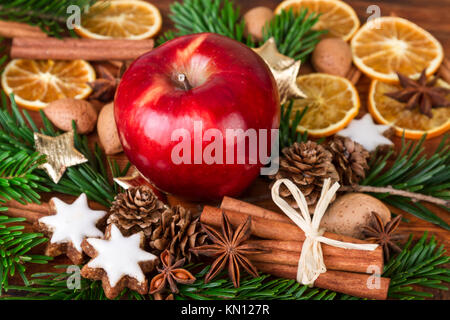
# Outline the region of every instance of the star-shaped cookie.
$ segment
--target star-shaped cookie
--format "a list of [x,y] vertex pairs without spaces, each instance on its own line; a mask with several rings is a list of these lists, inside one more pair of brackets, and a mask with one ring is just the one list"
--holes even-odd
[[148,281],[144,274],[149,272],[156,266],[158,259],[156,256],[143,250],[144,242],[144,234],[140,232],[127,237],[123,236],[118,228],[114,224],[110,224],[105,232],[105,239],[97,239],[93,238],[85,239],[82,244],[83,251],[92,258],[81,270],[81,275],[86,278],[96,280],[101,280],[105,294],[109,299],[113,299],[117,297],[123,289],[127,287],[141,294],[146,294],[148,291]]
[[55,137],[45,135],[38,133],[34,133],[35,148],[38,152],[47,156],[47,161],[39,167],[45,170],[52,180],[57,184],[68,167],[84,163],[88,161],[86,157],[74,148],[74,132],[70,130],[69,132]]
[[389,125],[379,125],[375,124],[370,114],[367,114],[359,120],[355,119],[349,124],[347,128],[342,130],[337,133],[337,135],[350,138],[354,141],[359,143],[367,150],[370,152],[375,151],[378,146],[387,145],[393,145],[392,141],[382,135],[391,128]]
[[81,246],[82,241],[88,237],[103,237],[103,233],[97,228],[97,224],[106,216],[106,211],[91,210],[88,205],[86,194],[82,194],[71,204],[67,204],[57,198],[51,198],[50,205],[56,214],[44,217],[38,220],[39,229],[50,236],[50,240],[45,251],[48,256],[58,256],[62,254],[66,254],[74,264],[81,264],[84,260],[83,252]]

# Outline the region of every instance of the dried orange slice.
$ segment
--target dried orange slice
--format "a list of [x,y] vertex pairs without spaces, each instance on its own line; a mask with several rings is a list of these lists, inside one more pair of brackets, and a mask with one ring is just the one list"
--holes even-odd
[[277,15],[283,10],[293,9],[294,13],[299,13],[302,8],[306,8],[310,12],[320,13],[321,15],[317,23],[313,28],[315,30],[328,30],[330,36],[339,37],[347,41],[351,39],[360,26],[360,22],[353,8],[344,2],[333,0],[286,0],[279,4],[275,11]]
[[[370,87],[368,105],[369,111],[377,122],[383,124],[388,124],[394,126],[397,135],[402,136],[405,131],[405,138],[416,139],[420,139],[427,132],[427,138],[435,137],[450,130],[450,108],[432,108],[433,117],[431,118],[421,113],[418,108],[412,109],[405,108],[405,104],[397,101],[384,94],[396,91],[401,89],[400,85],[383,83],[377,80],[373,80]],[[439,79],[435,86],[439,86],[450,89],[450,85]],[[450,100],[450,94],[446,97]]]
[[123,39],[138,40],[150,38],[154,36],[160,31],[162,24],[162,18],[158,9],[153,5],[145,1],[127,0],[120,0],[116,1],[97,1],[89,10],[89,12],[82,17],[80,26],[74,29],[80,36],[95,39]]
[[65,61],[41,60],[31,60],[17,59],[9,62],[4,71],[1,78],[2,89],[8,94],[14,93],[16,102],[23,107],[33,110],[37,110],[46,107],[49,102],[64,98],[71,98],[82,99],[88,96],[92,90],[87,83],[95,80],[96,76],[93,67],[87,62],[83,60]]
[[415,24],[405,19],[397,17],[383,17],[369,21],[356,34],[351,42],[354,64],[363,72],[371,78],[391,83],[398,83],[398,78],[396,72],[399,72],[413,78],[418,78],[421,72],[426,68],[428,76],[434,73],[440,65],[443,59],[443,49],[440,43],[429,33]]
[[356,89],[350,81],[342,77],[319,73],[315,73],[297,77],[297,84],[308,98],[295,100],[292,115],[294,117],[297,110],[301,112],[308,106],[308,109],[297,128],[298,131],[303,132],[307,131],[313,137],[324,137],[329,136],[339,131],[344,128],[355,118],[359,111],[360,105],[360,101],[358,93]]

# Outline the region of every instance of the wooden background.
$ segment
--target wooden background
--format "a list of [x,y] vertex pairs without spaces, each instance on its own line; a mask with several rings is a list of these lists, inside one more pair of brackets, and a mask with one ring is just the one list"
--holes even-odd
[[[365,12],[369,6],[374,4],[380,7],[382,16],[393,14],[410,20],[432,33],[444,46],[446,56],[450,58],[450,21],[449,17],[450,7],[450,0],[385,0],[381,1],[371,0],[348,0],[347,2],[355,9],[362,23],[366,21],[369,15]],[[444,244],[449,253],[450,245],[450,232],[405,213],[405,217],[409,219],[410,223],[402,223],[400,232],[421,236],[427,230],[436,237],[439,242]],[[271,200],[258,200],[263,195],[268,193],[268,181],[260,177],[243,196],[243,198],[270,209],[277,210]],[[234,0],[241,8],[242,13],[255,6],[266,6],[274,9],[281,1],[273,0]],[[161,10],[163,17],[163,31],[170,29],[172,25],[168,18],[170,5],[174,0],[154,0],[153,3]],[[359,117],[366,113],[366,106],[367,96],[370,80],[363,76],[357,85],[362,103],[362,109]],[[50,270],[51,266],[58,264],[65,264],[69,262],[66,258],[58,258],[47,266],[29,265],[28,270],[29,274],[46,270]],[[167,197],[170,203],[181,203],[195,211],[200,210],[203,204],[199,203],[188,203],[173,197]],[[427,153],[432,154],[440,139],[439,137],[426,141]],[[448,213],[433,206],[428,206],[449,224],[450,218]],[[435,299],[450,299],[450,292],[434,291]],[[123,166],[127,161],[123,154],[115,157]],[[56,195],[67,202],[74,199],[67,196]],[[48,194],[44,196],[44,201],[55,195]],[[31,112],[36,121],[39,117],[37,113]],[[97,141],[97,136],[93,134],[90,141]],[[400,140],[396,138],[395,141],[397,148]],[[20,283],[19,278],[12,282]],[[393,208],[393,212],[399,212]]]

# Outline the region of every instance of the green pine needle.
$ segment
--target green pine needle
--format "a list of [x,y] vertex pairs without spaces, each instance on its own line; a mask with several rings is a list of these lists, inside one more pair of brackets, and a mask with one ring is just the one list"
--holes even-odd
[[6,20],[26,23],[31,25],[40,27],[41,30],[52,36],[60,36],[66,32],[67,32],[66,21],[69,17],[71,13],[67,13],[68,6],[75,5],[80,8],[80,13],[83,13],[90,6],[95,3],[95,0],[62,0],[54,1],[32,0],[0,0],[0,20]]
[[444,267],[444,265],[450,263],[450,257],[444,255],[445,251],[443,245],[438,247],[434,236],[427,242],[428,235],[426,232],[417,243],[412,248],[412,235],[401,253],[392,259],[386,264],[383,276],[391,278],[389,293],[389,297],[404,300],[421,300],[425,298],[432,298],[433,294],[418,291],[412,285],[448,291],[448,286],[444,283],[450,283],[450,269]]
[[35,152],[30,155],[25,151],[20,151],[14,154],[9,151],[5,151],[1,150],[2,146],[0,146],[0,203],[13,199],[23,204],[30,203],[30,202],[39,203],[40,195],[36,192],[49,192],[50,190],[42,185],[46,180],[39,176],[34,173],[34,172],[39,165],[45,163],[46,157]]
[[307,59],[314,49],[316,45],[320,40],[321,35],[328,31],[318,31],[312,30],[313,26],[318,22],[319,15],[313,13],[309,15],[307,9],[302,10],[298,15],[294,14],[292,10],[288,11],[283,11],[272,20],[263,30],[263,41],[256,43],[249,37],[244,36],[245,25],[240,12],[240,8],[236,6],[229,0],[185,0],[182,2],[176,2],[170,6],[171,13],[170,17],[175,27],[175,31],[169,31],[163,34],[157,41],[157,45],[160,45],[179,36],[205,32],[210,32],[220,34],[228,37],[252,47],[259,46],[272,37],[274,37],[280,52],[292,58],[303,61]]
[[[212,32],[226,36],[241,42],[244,41],[244,24],[240,17],[240,10],[229,0],[184,0],[183,3],[176,2],[170,6],[171,12],[170,18],[173,22],[177,31],[165,35],[163,39],[167,40],[176,37],[191,34],[206,32]],[[163,42],[160,39],[159,43]]]
[[[38,177],[39,179],[33,181],[36,185],[38,181],[40,186],[45,185],[48,189],[40,191],[50,191],[76,196],[85,193],[92,200],[109,207],[116,194],[115,188],[108,179],[104,156],[97,146],[95,154],[89,149],[87,136],[81,136],[76,133],[76,129],[74,124],[75,137],[74,143],[77,150],[84,154],[89,161],[86,163],[73,167],[68,168],[66,173],[58,184],[53,183],[44,171],[36,169],[36,164],[32,168],[32,174],[28,179]],[[11,104],[11,111],[8,110],[7,103],[7,98],[2,91],[1,97],[2,99],[2,105],[0,108],[0,151],[9,153],[16,156],[25,154],[36,157],[34,147],[34,141],[33,134],[38,131],[37,126],[28,114],[26,110],[22,110],[23,116],[17,107],[12,94],[10,98]],[[53,126],[43,112],[40,112],[44,126],[39,132],[49,136],[55,136],[61,134]],[[16,192],[24,198],[34,196],[34,200],[38,200],[39,196],[28,190],[21,192],[19,186],[14,185],[13,193]],[[24,179],[21,185],[27,185]],[[30,184],[35,189],[39,189],[38,187]]]
[[[450,170],[448,169],[450,164],[450,146],[448,142],[449,135],[447,133],[442,139],[440,144],[435,152],[432,156],[427,156],[423,145],[426,138],[425,134],[416,144],[412,141],[407,142],[403,136],[402,141],[402,145],[398,155],[394,157],[393,150],[386,155],[376,155],[371,164],[371,168],[366,178],[361,184],[377,187],[385,187],[390,186],[396,189],[409,191],[423,194],[447,200],[450,200]],[[450,226],[443,220],[430,210],[418,202],[414,202],[408,198],[386,194],[372,194],[388,204],[412,214],[419,218],[450,230]],[[450,208],[442,207],[445,210],[450,211]],[[388,166],[389,161],[392,161],[392,165]]]
[[259,44],[261,45],[272,37],[274,36],[279,52],[296,60],[305,61],[313,51],[315,47],[320,40],[322,35],[328,32],[325,30],[318,31],[312,30],[313,26],[317,23],[320,15],[313,13],[309,14],[307,9],[305,8],[300,11],[300,13],[295,15],[291,8],[289,11],[283,10],[280,14],[276,15],[268,25],[263,29],[263,41]]
[[308,134],[306,130],[303,134],[297,131],[297,127],[301,121],[308,109],[306,106],[302,111],[296,110],[295,116],[292,116],[294,101],[292,100],[281,106],[281,116],[279,132],[280,132],[280,148],[281,150],[286,147],[290,147],[292,145],[296,142],[306,142],[308,139]]
[[16,274],[20,275],[25,285],[29,285],[29,281],[25,274],[25,263],[30,263],[45,264],[53,258],[47,256],[30,254],[29,251],[35,247],[47,241],[40,233],[23,233],[24,226],[18,225],[16,224],[26,220],[22,218],[12,218],[5,216],[0,216],[0,297],[3,291],[8,289],[8,279]]
[[[235,288],[225,272],[205,285],[203,280],[210,267],[202,264],[185,267],[190,270],[197,270],[203,266],[202,270],[195,275],[197,279],[193,284],[187,285],[179,284],[179,293],[175,296],[175,300],[333,300],[337,299],[346,300],[354,300],[358,298],[323,289],[313,288],[299,284],[294,280],[275,278],[265,274],[255,279],[249,276],[242,277],[240,288]],[[401,253],[393,258],[386,264],[383,276],[391,278],[388,296],[394,299],[420,300],[427,297],[432,297],[432,294],[412,289],[411,285],[415,284],[424,287],[448,290],[444,283],[450,282],[450,270],[443,266],[450,262],[450,257],[445,257],[443,247],[438,248],[434,237],[427,241],[428,236],[426,232],[421,239],[411,249],[412,235]],[[54,272],[33,275],[29,286],[10,286],[9,289],[28,293],[26,296],[4,297],[3,300],[24,300],[33,299],[40,300],[44,299],[65,300],[69,299],[80,300],[105,300],[101,282],[81,278],[81,289],[67,289],[67,280],[72,274]],[[152,298],[147,295],[140,295],[125,289],[117,299],[123,298],[144,300]],[[55,268],[60,268],[68,266],[58,266]]]

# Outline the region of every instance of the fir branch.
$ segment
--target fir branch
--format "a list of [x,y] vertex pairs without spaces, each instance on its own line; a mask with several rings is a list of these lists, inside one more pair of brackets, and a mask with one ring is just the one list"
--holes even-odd
[[71,5],[79,6],[81,14],[95,2],[95,0],[61,0],[57,1],[49,0],[17,0],[13,1],[9,0],[0,0],[0,19],[5,20],[21,22],[40,27],[45,32],[53,36],[58,36],[67,31],[66,21],[70,14],[66,9]]
[[2,151],[0,145],[0,203],[13,199],[23,204],[30,203],[30,202],[39,203],[40,195],[36,192],[48,192],[51,190],[41,185],[45,180],[34,173],[34,172],[39,165],[46,162],[46,157],[36,152],[30,155],[24,151],[20,151],[17,153],[12,155],[10,151]]
[[320,15],[313,13],[309,14],[308,9],[305,8],[300,11],[300,13],[295,15],[291,8],[289,11],[283,10],[280,14],[276,15],[268,25],[263,30],[263,41],[259,44],[261,45],[272,37],[275,39],[279,52],[296,60],[300,60],[305,61],[313,51],[315,47],[320,40],[322,35],[328,32],[325,30],[317,31],[312,29],[314,25],[318,22]]
[[448,286],[444,285],[445,282],[450,283],[450,269],[442,267],[450,262],[450,256],[444,256],[445,252],[443,244],[439,248],[433,235],[427,243],[428,234],[426,232],[416,244],[411,249],[412,239],[412,235],[401,253],[389,261],[385,266],[383,276],[391,278],[389,293],[390,298],[413,300],[421,300],[425,298],[432,298],[433,294],[419,291],[411,285],[448,291]]
[[[300,285],[293,280],[281,279],[274,279],[267,275],[263,275],[257,278],[244,277],[239,288],[235,288],[233,284],[224,273],[217,279],[205,284],[203,279],[210,267],[205,265],[202,271],[196,274],[197,281],[190,285],[180,284],[178,287],[180,291],[174,298],[178,300],[274,300],[332,300],[336,298],[347,299],[351,297],[326,290]],[[9,290],[29,293],[25,296],[11,296],[0,298],[6,300],[106,300],[100,280],[99,282],[81,278],[80,289],[68,289],[67,280],[74,275],[64,272],[54,272],[52,273],[41,273],[32,275],[28,286],[10,286]],[[126,298],[136,300],[152,299],[151,296],[138,294],[126,288],[117,299]],[[189,270],[196,269],[204,264],[187,266]],[[67,268],[67,266],[57,266],[54,268]]]
[[297,126],[301,121],[308,109],[306,106],[302,111],[296,110],[295,116],[292,115],[294,102],[295,101],[291,100],[285,104],[281,106],[281,115],[279,133],[280,131],[280,149],[290,146],[296,142],[306,142],[308,138],[308,132],[301,133],[297,131]]
[[205,32],[210,32],[223,35],[243,43],[251,47],[260,46],[271,37],[274,37],[280,52],[294,59],[305,61],[313,51],[316,45],[320,40],[321,35],[328,31],[317,31],[312,29],[318,20],[319,15],[313,13],[309,14],[307,9],[303,9],[299,14],[294,14],[292,10],[288,11],[283,11],[272,20],[263,30],[263,40],[257,44],[249,37],[244,36],[245,24],[240,14],[240,8],[236,6],[229,0],[185,0],[182,2],[177,2],[170,6],[171,15],[169,16],[175,26],[175,31],[169,31],[162,35],[157,41],[157,45],[160,45],[179,36]]
[[395,189],[391,187],[378,187],[355,185],[350,186],[344,186],[340,187],[339,191],[352,192],[377,193],[381,193],[400,196],[410,198],[414,202],[423,201],[446,207],[450,207],[450,200],[446,200],[422,194],[403,190]]
[[233,4],[230,0],[184,0],[183,3],[176,2],[170,6],[171,13],[170,18],[173,22],[177,31],[171,34],[166,34],[166,36],[172,37],[205,32],[212,32],[226,36],[241,42],[245,42],[244,35],[244,22],[240,20],[240,9]]
[[[191,270],[204,266],[202,271],[196,273],[196,283],[189,285],[179,284],[179,293],[174,298],[178,300],[332,300],[336,299],[347,300],[355,300],[360,298],[354,297],[327,290],[301,285],[294,280],[275,278],[265,274],[255,279],[249,276],[244,277],[239,288],[235,288],[224,272],[217,278],[207,284],[202,280],[210,267],[203,264],[187,266]],[[449,290],[443,283],[450,282],[450,270],[443,267],[443,265],[450,262],[450,257],[445,257],[443,247],[438,248],[434,236],[427,242],[428,236],[426,232],[413,248],[410,248],[412,241],[412,236],[400,254],[392,258],[385,266],[383,276],[391,278],[388,298],[410,299],[414,300],[433,296],[431,294],[415,290],[410,286],[414,284],[419,286],[444,290]],[[67,281],[72,274],[55,272],[34,274],[28,286],[10,286],[9,289],[21,292],[27,292],[27,296],[5,297],[0,299],[9,300],[26,300],[30,299],[41,300],[45,299],[64,300],[105,300],[101,282],[86,279],[82,279],[80,289],[68,289]],[[119,298],[140,299],[151,299],[151,297],[137,294],[125,288]],[[54,268],[65,268],[68,266],[58,266]]]
[[[92,153],[88,145],[88,141],[87,136],[81,136],[77,134],[74,126],[75,135],[74,140],[76,149],[83,153],[89,161],[86,163],[73,167],[68,168],[65,174],[58,184],[53,183],[46,173],[40,169],[33,172],[41,178],[41,184],[45,184],[51,191],[76,196],[85,192],[89,199],[109,207],[116,194],[112,185],[109,181],[104,164],[104,158],[102,153],[98,147],[96,147],[96,154]],[[10,98],[11,104],[11,113],[7,107],[7,99],[2,91],[2,107],[0,107],[0,149],[6,151],[16,154],[20,152],[25,152],[29,155],[35,154],[33,133],[38,131],[36,125],[26,110],[22,110],[23,116],[17,107],[12,94]],[[41,110],[41,116],[44,126],[39,132],[51,136],[55,136],[60,134],[53,126]]]
[[[393,193],[371,193],[375,196],[387,203],[397,208],[410,213],[422,219],[440,226],[450,231],[450,226],[435,214],[415,200],[423,200],[421,195],[426,196],[425,199],[431,200],[431,197],[442,199],[443,209],[449,211],[448,202],[450,199],[450,170],[448,169],[450,164],[450,146],[448,143],[448,134],[443,137],[440,144],[433,155],[429,157],[425,154],[425,150],[423,146],[426,137],[425,135],[416,143],[409,141],[407,143],[403,136],[401,149],[398,155],[393,160],[393,150],[384,156],[376,156],[372,161],[370,171],[365,180],[360,184],[363,186],[369,186],[378,188],[385,187],[414,193],[419,195],[413,197],[408,193],[402,195],[398,190]],[[388,166],[388,161],[392,161],[392,165]]]
[[8,289],[8,278],[14,276],[16,273],[20,275],[25,285],[28,286],[29,282],[25,274],[25,263],[31,263],[44,264],[53,259],[50,257],[30,254],[29,251],[33,248],[47,241],[41,233],[27,233],[21,232],[25,227],[17,224],[26,220],[22,218],[11,218],[4,216],[0,216],[0,297],[2,294],[3,289]]

